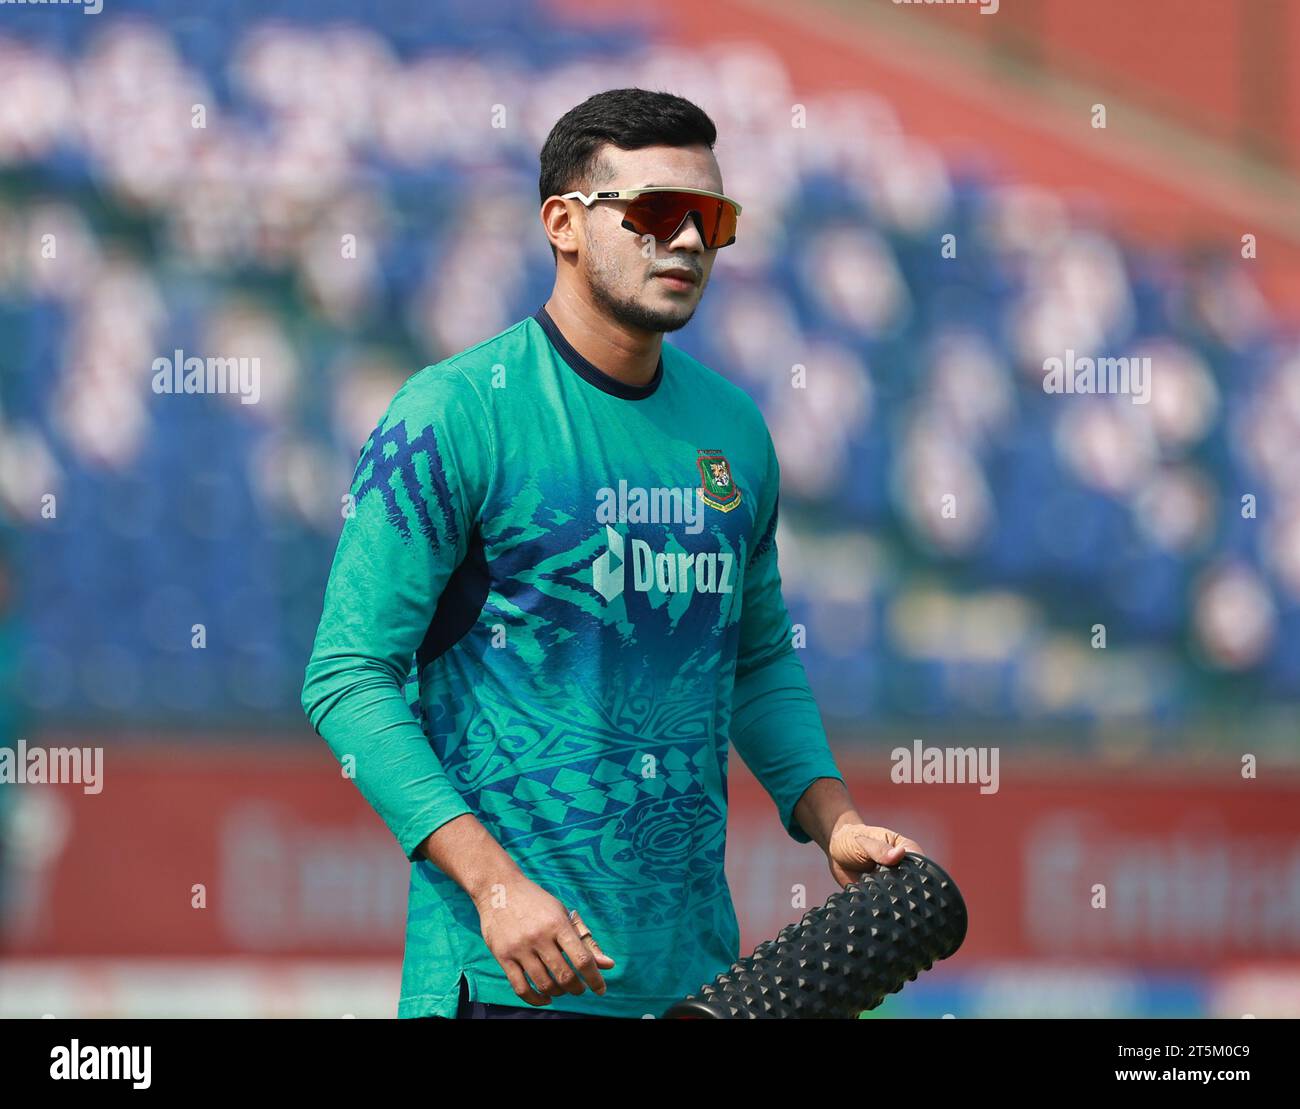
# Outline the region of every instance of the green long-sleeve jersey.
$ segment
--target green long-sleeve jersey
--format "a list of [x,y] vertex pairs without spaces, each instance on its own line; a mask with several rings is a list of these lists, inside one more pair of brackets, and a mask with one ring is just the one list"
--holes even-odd
[[634,1017],[656,1015],[727,968],[738,957],[739,930],[724,869],[729,739],[772,798],[790,837],[808,842],[792,811],[812,781],[839,774],[792,640],[777,567],[778,464],[762,414],[745,392],[667,342],[651,382],[635,388],[606,375],[573,348],[544,309],[483,342],[413,375],[398,391],[358,461],[302,695],[306,714],[411,860],[411,877],[399,1016],[454,1015],[463,974],[472,1000],[523,1005],[484,942],[472,898],[417,851],[426,837],[452,818],[472,812],[530,878],[580,915],[617,966],[605,972],[607,993],[558,996],[554,1009]]

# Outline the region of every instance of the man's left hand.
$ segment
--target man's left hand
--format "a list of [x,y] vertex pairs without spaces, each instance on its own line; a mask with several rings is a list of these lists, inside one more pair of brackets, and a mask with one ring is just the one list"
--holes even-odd
[[860,879],[862,874],[875,869],[878,864],[895,865],[909,852],[926,854],[916,842],[889,829],[857,823],[845,823],[833,832],[827,848],[827,855],[831,873],[841,888]]

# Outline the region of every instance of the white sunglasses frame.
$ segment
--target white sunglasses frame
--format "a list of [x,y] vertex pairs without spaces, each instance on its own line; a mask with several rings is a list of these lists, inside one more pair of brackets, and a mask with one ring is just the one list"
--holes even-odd
[[[596,200],[608,200],[633,199],[645,193],[662,192],[676,192],[709,197],[722,200],[733,205],[738,217],[742,210],[741,204],[724,194],[708,190],[670,186],[653,186],[641,188],[608,190],[598,190],[589,195],[576,191],[560,195],[562,199],[577,199],[588,209]],[[737,238],[733,235],[730,241],[710,249],[718,249],[734,244]],[[681,228],[680,224],[671,237],[675,237]],[[683,219],[683,223],[690,217],[689,213]]]

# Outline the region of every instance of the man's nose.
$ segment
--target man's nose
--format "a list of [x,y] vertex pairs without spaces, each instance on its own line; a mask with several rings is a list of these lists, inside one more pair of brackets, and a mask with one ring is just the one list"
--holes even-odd
[[700,212],[692,210],[685,215],[681,223],[666,242],[667,246],[672,249],[685,249],[698,252],[704,252],[702,217]]

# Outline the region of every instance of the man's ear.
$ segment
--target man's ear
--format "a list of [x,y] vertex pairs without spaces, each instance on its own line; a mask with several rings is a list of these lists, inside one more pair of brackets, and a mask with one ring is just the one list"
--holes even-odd
[[549,241],[558,252],[568,254],[578,252],[578,230],[572,215],[569,204],[558,196],[550,196],[542,205],[540,216]]

